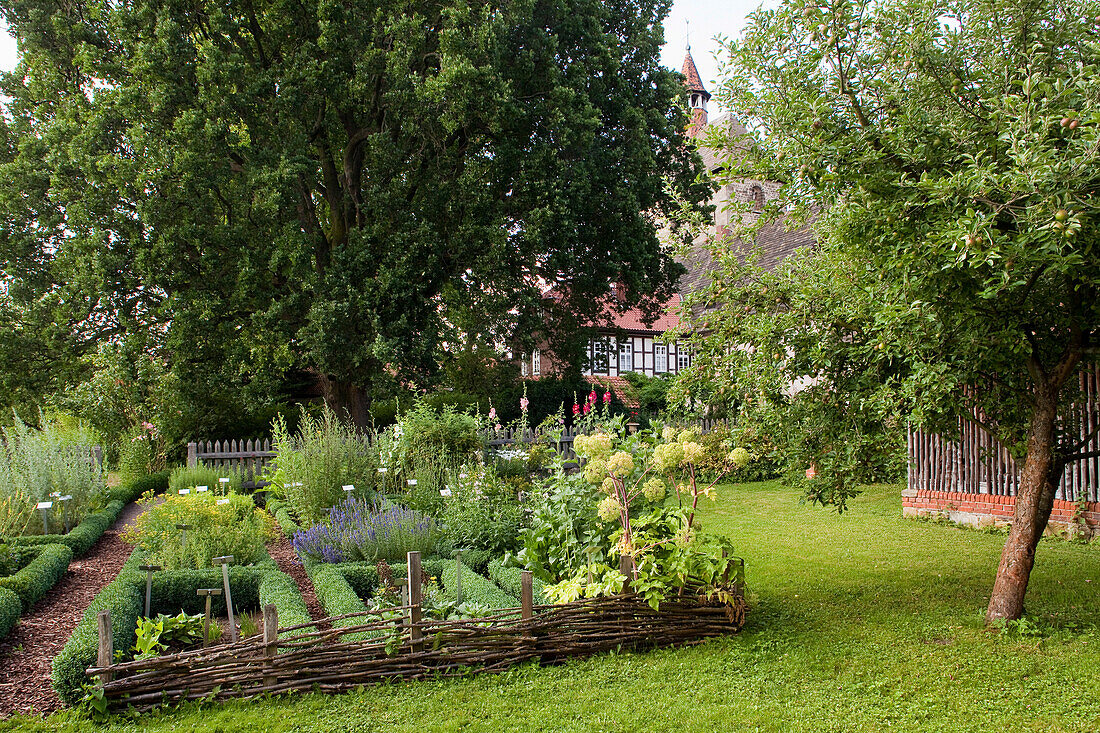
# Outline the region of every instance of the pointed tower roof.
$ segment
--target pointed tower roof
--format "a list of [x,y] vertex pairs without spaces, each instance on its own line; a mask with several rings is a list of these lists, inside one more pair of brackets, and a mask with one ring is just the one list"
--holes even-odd
[[682,72],[686,79],[686,87],[689,92],[694,92],[702,94],[708,102],[711,95],[706,91],[695,63],[691,54],[689,45],[683,65]]

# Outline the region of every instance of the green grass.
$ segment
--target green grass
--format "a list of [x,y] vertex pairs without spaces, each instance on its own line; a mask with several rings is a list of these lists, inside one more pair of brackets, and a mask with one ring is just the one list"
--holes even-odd
[[[1029,612],[1045,631],[1041,637],[995,634],[982,629],[982,616],[1004,536],[901,519],[898,487],[870,487],[844,515],[798,503],[797,493],[772,483],[723,487],[718,502],[705,510],[704,525],[733,537],[747,561],[754,606],[743,634],[684,649],[604,656],[550,669],[526,667],[495,677],[389,685],[338,696],[307,695],[257,702],[184,708],[117,723],[103,730],[441,731],[887,731],[1100,731],[1100,549],[1049,540],[1041,543],[1027,601]],[[0,730],[86,730],[87,721],[65,712],[40,723],[24,718],[0,724]]]

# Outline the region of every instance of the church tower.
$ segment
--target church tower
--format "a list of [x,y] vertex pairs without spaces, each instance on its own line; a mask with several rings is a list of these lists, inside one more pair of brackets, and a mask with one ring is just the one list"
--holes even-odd
[[689,105],[691,117],[687,135],[694,138],[703,132],[707,126],[708,116],[706,105],[712,96],[705,90],[688,45],[682,70],[689,96]]

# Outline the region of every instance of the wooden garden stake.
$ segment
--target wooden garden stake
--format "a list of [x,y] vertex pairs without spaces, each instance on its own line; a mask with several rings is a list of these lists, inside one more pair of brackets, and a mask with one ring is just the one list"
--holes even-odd
[[521,615],[523,619],[531,619],[533,616],[533,572],[525,570],[521,572]]
[[197,596],[205,596],[206,599],[205,606],[203,648],[209,647],[209,632],[212,603],[212,596],[221,595],[221,589],[197,589]]
[[187,532],[192,526],[188,524],[176,524],[176,529],[181,531],[181,557],[186,557],[187,537]]
[[231,641],[235,643],[238,639],[237,629],[235,623],[229,579],[228,568],[228,564],[234,561],[234,556],[229,555],[212,558],[212,563],[221,565],[223,578],[223,584],[227,607],[227,612],[231,635]]
[[142,565],[138,568],[147,572],[144,612],[145,618],[150,618],[151,610],[151,586],[153,573],[162,569],[162,567],[157,565]]
[[421,582],[421,559],[419,551],[409,551],[407,555],[407,568],[409,584],[409,603],[410,639],[413,651],[420,651],[422,647],[420,640],[422,636],[422,630],[419,625],[421,621],[422,583]]
[[[97,621],[98,640],[97,661],[97,667],[110,667],[113,663],[113,639],[110,612],[106,610],[98,612]],[[111,680],[112,676],[111,672],[107,671],[99,674],[101,685],[107,685]]]
[[631,582],[633,575],[633,557],[623,553],[620,557],[620,571],[626,578],[623,585],[623,592],[628,594],[631,590]]
[[265,667],[263,682],[264,689],[268,689],[275,686],[277,682],[277,677],[272,670],[274,658],[277,650],[278,630],[278,615],[276,605],[268,604],[263,607],[263,632]]

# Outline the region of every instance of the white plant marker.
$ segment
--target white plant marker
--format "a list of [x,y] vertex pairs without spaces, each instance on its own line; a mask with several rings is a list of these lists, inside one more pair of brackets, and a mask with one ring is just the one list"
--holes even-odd
[[452,493],[451,489],[447,488],[439,490],[440,495],[444,497],[451,497]]
[[207,493],[209,490],[207,486],[197,486],[199,487],[195,487],[196,494],[197,493]]
[[223,499],[218,499],[216,503],[218,505],[226,505],[230,503],[230,500],[227,498],[221,498]]
[[228,492],[230,480],[228,477],[219,477],[218,480],[220,488],[222,495],[226,495]]
[[[178,491],[178,495],[182,496],[191,494],[191,489],[181,489]],[[206,487],[201,487],[204,488]]]
[[53,507],[53,501],[45,501],[38,503],[36,508],[40,510],[42,514],[43,524],[43,534],[49,534],[48,525],[48,510]]
[[418,482],[417,479],[408,479],[407,481],[407,485],[410,486],[416,486]]

